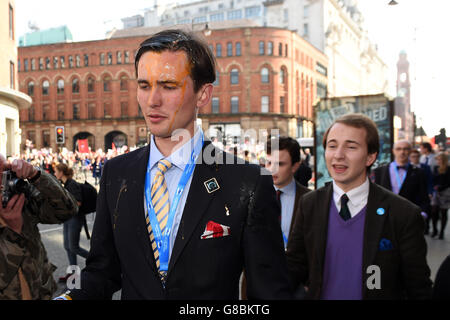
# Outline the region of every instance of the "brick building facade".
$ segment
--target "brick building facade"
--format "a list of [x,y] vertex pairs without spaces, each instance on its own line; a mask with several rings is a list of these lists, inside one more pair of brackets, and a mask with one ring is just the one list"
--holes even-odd
[[[57,148],[55,126],[65,126],[66,146],[70,150],[75,148],[77,139],[88,139],[91,150],[111,148],[113,142],[118,147],[125,144],[131,146],[146,143],[148,135],[147,128],[137,103],[134,64],[135,51],[139,44],[159,28],[140,28],[138,33],[135,29],[119,30],[108,39],[104,40],[19,47],[18,57],[20,62],[19,79],[20,90],[34,98],[29,110],[21,110],[22,144],[27,139],[32,140],[37,148],[46,147]],[[327,57],[293,32],[285,29],[256,27],[217,28],[213,27],[206,39],[217,58],[218,68],[212,103],[198,114],[204,130],[221,127],[228,136],[237,135],[236,130],[279,128],[283,134],[294,136],[312,135],[312,106],[318,95],[326,95],[326,79]]]

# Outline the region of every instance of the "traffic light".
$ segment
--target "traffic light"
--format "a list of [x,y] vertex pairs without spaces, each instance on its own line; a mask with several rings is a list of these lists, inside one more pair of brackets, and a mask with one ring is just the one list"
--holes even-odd
[[63,126],[58,126],[55,128],[56,132],[56,143],[59,144],[64,144],[65,141],[64,128]]

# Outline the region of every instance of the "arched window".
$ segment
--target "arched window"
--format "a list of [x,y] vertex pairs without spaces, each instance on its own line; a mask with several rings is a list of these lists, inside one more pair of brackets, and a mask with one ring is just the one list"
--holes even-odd
[[105,92],[107,92],[111,91],[111,78],[109,76],[105,76],[103,80],[103,88]]
[[279,80],[279,84],[284,84],[286,79],[286,76],[285,71],[282,67],[280,70]]
[[261,82],[264,83],[269,83],[269,69],[264,67],[264,68],[261,69]]
[[127,91],[128,89],[128,78],[126,76],[122,76],[120,79],[120,90],[123,91]]
[[95,83],[95,82],[93,78],[91,77],[89,77],[87,82],[87,86],[88,92],[94,92],[95,86],[94,87]]
[[29,96],[33,96],[34,94],[34,82],[32,81],[31,80],[28,84],[28,88],[27,92]]
[[44,80],[42,86],[42,94],[44,95],[48,95],[49,93],[49,82],[48,80]]
[[57,94],[63,94],[64,92],[64,81],[63,79],[59,79],[57,82]]
[[79,83],[79,82],[78,78],[74,78],[72,81],[72,93],[79,93],[80,88]]
[[239,82],[239,70],[237,69],[232,69],[231,72],[231,76],[230,78],[231,84],[238,84]]

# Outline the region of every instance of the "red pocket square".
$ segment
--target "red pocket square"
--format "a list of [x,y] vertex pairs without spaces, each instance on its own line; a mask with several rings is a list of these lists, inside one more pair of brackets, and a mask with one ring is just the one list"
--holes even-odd
[[201,236],[201,239],[205,239],[216,238],[227,236],[231,234],[231,230],[230,227],[223,225],[217,223],[213,221],[209,221],[206,226],[205,230]]

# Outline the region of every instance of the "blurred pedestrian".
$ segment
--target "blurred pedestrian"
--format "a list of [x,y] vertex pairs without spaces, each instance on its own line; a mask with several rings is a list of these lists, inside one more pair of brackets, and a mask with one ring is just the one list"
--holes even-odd
[[436,236],[438,232],[437,227],[438,220],[442,221],[441,222],[441,228],[439,234],[439,239],[444,239],[444,233],[445,229],[448,219],[448,210],[450,207],[450,168],[448,165],[448,156],[445,152],[440,152],[435,158],[436,162],[436,166],[433,173],[433,182],[435,194],[432,211],[433,229],[432,237]]
[[93,176],[95,180],[95,185],[97,186],[102,174],[102,171],[104,163],[102,157],[98,155],[92,165],[92,170]]
[[[63,228],[63,235],[64,247],[67,252],[69,263],[69,265],[77,266],[77,254],[87,259],[88,253],[87,249],[79,247],[80,233],[85,221],[85,216],[77,214],[65,222]],[[80,207],[82,202],[82,195],[81,186],[73,179],[73,169],[62,163],[59,163],[56,167],[55,174],[56,178],[61,181],[65,189],[71,193],[77,201],[78,207]],[[59,282],[66,282],[67,278],[72,274],[65,274],[67,275],[59,278]]]
[[420,144],[420,151],[421,155],[420,159],[420,163],[422,163],[430,166],[430,168],[433,172],[436,165],[435,158],[434,160],[435,155],[432,148],[431,144],[427,142],[424,142]]
[[426,217],[426,213],[428,210],[430,203],[430,197],[428,196],[426,175],[424,171],[420,168],[413,166],[409,163],[409,157],[412,147],[409,141],[401,140],[395,143],[392,150],[394,155],[394,161],[387,165],[379,167],[374,170],[375,182],[376,183],[414,203],[422,209],[422,216]]

